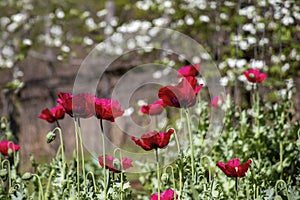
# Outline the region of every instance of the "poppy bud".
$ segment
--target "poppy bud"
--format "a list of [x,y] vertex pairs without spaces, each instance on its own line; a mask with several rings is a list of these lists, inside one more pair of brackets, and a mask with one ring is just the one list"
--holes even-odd
[[50,143],[55,140],[56,136],[56,134],[52,132],[49,132],[46,137],[46,142],[49,143]]
[[161,177],[161,179],[163,182],[167,182],[169,177],[167,173],[163,173]]
[[296,142],[297,147],[300,148],[300,140],[299,138]]
[[25,180],[30,180],[32,178],[32,174],[29,172],[27,172],[23,174],[22,179]]
[[5,177],[7,174],[7,170],[6,169],[2,169],[1,171],[0,169],[0,177]]
[[278,195],[276,195],[274,199],[275,200],[282,200],[282,197]]
[[8,151],[8,155],[12,155],[13,154],[13,150],[9,148]]
[[6,125],[3,121],[1,124],[1,129],[4,131],[6,129]]

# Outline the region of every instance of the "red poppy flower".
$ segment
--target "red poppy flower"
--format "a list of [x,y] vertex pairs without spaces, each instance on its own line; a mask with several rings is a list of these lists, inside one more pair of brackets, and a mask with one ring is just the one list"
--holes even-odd
[[112,121],[110,122],[114,122],[115,120],[115,118],[122,116],[124,112],[124,110],[122,110],[121,105],[117,102],[119,101],[109,99],[101,98],[102,99],[97,98],[96,97],[94,101],[95,105],[95,114],[98,119],[102,119]]
[[196,102],[196,98],[198,93],[201,89],[203,87],[203,83],[198,86],[197,85],[197,79],[194,77],[188,76],[190,77],[184,77],[180,83],[178,85],[174,86],[167,86],[160,89],[158,95],[159,98],[162,99],[165,104],[172,107],[183,108],[181,107],[185,108],[193,106]]
[[68,93],[59,93],[58,97],[57,102],[65,108],[66,112],[67,113],[72,117],[74,116],[80,118],[88,118],[93,116],[94,114],[94,100],[95,96],[91,94],[87,93],[80,93],[74,96]]
[[[114,160],[118,161],[117,159],[112,156],[105,156],[106,168],[113,172],[118,173],[122,172],[121,171],[121,164],[119,167],[115,166],[114,161]],[[131,159],[124,157],[122,159],[122,168],[125,170],[130,168],[133,167],[132,164],[132,159]],[[99,163],[101,167],[104,167],[103,156],[99,156],[98,159]]]
[[267,75],[268,74],[262,73],[261,73],[259,69],[252,69],[254,68],[247,70],[249,71],[244,71],[244,74],[249,82],[256,83],[260,83],[264,81],[266,79]]
[[210,105],[216,108],[219,108],[223,101],[220,97],[217,96],[215,97],[211,100]]
[[72,117],[73,117],[72,106],[72,101],[73,95],[69,93],[65,93],[61,92],[58,95],[58,97],[57,102],[62,106],[63,106],[67,114],[68,114]]
[[0,144],[0,151],[2,155],[7,156],[9,155],[9,149],[13,152],[17,152],[20,148],[20,146],[16,144],[13,143],[13,142],[6,140],[5,141],[1,141]]
[[195,64],[190,66],[185,66],[178,70],[178,77],[185,77],[192,76],[194,77],[198,75],[199,73],[200,67],[200,63]]
[[148,151],[153,149],[162,148],[166,147],[168,145],[170,138],[170,136],[174,133],[174,129],[170,128],[167,132],[159,132],[155,131],[146,133],[141,136],[141,139],[136,139],[133,135],[132,139],[134,142],[145,150]]
[[166,106],[167,105],[163,102],[164,101],[160,99],[160,100],[154,102],[154,103],[147,105],[141,107],[141,112],[145,114],[152,115],[157,115],[161,114]]
[[65,115],[65,109],[60,105],[58,105],[56,106],[50,110],[47,108],[43,110],[42,109],[41,115],[37,118],[43,119],[50,123],[52,123],[60,119],[63,119]]
[[[163,191],[165,192],[160,193],[160,200],[174,200],[174,190],[170,189],[168,190]],[[156,194],[152,194],[150,198],[150,200],[158,200],[158,193],[154,193]],[[178,195],[176,193],[176,200],[178,199]]]
[[225,164],[221,162],[218,162],[217,165],[226,175],[226,176],[231,177],[240,177],[238,178],[244,177],[251,163],[251,160],[249,160],[241,165],[240,162],[241,161],[237,158],[233,158],[235,159],[231,159],[228,163]]

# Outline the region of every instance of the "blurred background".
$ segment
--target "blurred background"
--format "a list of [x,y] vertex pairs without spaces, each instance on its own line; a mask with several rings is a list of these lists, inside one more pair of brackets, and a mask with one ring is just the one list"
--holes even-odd
[[[6,116],[10,123],[11,134],[14,139],[21,147],[21,170],[30,167],[29,157],[32,153],[39,162],[50,160],[59,145],[57,141],[49,145],[45,142],[45,135],[55,126],[37,118],[43,108],[56,106],[57,93],[62,92],[72,92],[74,80],[81,63],[91,50],[99,43],[119,32],[132,32],[144,29],[149,30],[153,27],[159,27],[170,28],[185,34],[200,43],[207,51],[220,70],[222,77],[219,83],[226,87],[226,91],[234,97],[234,102],[246,106],[250,103],[251,89],[241,72],[251,67],[257,67],[268,74],[268,78],[259,89],[262,96],[266,101],[275,102],[283,95],[287,84],[295,86],[295,95],[293,99],[295,107],[295,120],[299,120],[300,102],[300,2],[296,0],[159,0],[126,0],[104,1],[92,0],[88,1],[78,0],[68,0],[64,1],[54,0],[5,0],[0,2],[0,83],[1,95],[0,108],[1,116]],[[114,63],[99,84],[98,95],[102,97],[109,97],[113,85],[124,72],[148,61],[161,63],[176,69],[188,63],[181,61],[177,58],[163,57],[161,52],[153,52],[131,56],[126,56]],[[67,156],[71,156],[74,148],[73,129],[72,119],[67,117],[62,122],[65,143],[67,147]],[[139,37],[131,45],[142,42]]]

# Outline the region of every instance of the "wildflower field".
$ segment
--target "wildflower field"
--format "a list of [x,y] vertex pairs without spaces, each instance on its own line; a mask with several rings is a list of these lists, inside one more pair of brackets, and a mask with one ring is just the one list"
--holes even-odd
[[[63,2],[51,1],[43,3],[33,0],[9,1],[0,3],[0,26],[3,30],[1,34],[0,73],[2,97],[1,103],[0,140],[0,199],[35,199],[40,200],[53,199],[172,200],[241,199],[262,200],[275,199],[300,200],[300,126],[299,122],[300,30],[300,3],[295,0],[247,0],[229,1],[185,0],[179,1],[157,0],[86,2],[80,0]],[[27,152],[36,145],[35,152]],[[47,159],[43,160],[41,154],[46,154]],[[81,64],[71,64],[79,60]]]

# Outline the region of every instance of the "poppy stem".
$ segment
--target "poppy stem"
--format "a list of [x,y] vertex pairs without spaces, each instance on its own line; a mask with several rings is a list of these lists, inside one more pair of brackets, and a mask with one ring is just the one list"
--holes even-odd
[[190,124],[189,113],[188,109],[185,109],[185,111],[187,123],[189,138],[191,153],[190,158],[191,156],[191,163],[192,177],[192,181],[194,181],[195,170],[194,169],[194,149],[193,140]]
[[31,174],[37,178],[39,186],[39,194],[38,192],[39,196],[38,194],[39,198],[37,199],[42,200],[44,200],[43,189],[40,178],[37,174]]
[[[57,127],[51,132],[55,132],[57,130],[59,132],[60,142],[60,148],[62,159],[62,184],[63,185],[65,174],[66,163],[65,159],[64,148],[64,144],[62,135],[62,131],[58,123],[58,127]],[[57,155],[59,155],[58,153]]]
[[236,177],[235,183],[236,195],[236,199],[238,199],[238,177]]
[[94,173],[90,171],[88,173],[87,171],[86,178],[87,180],[89,175],[90,175],[92,179],[94,190],[95,194],[98,190],[97,189]]
[[12,180],[11,175],[11,168],[10,170],[11,166],[9,160],[5,159],[4,159],[1,164],[2,164],[2,170],[4,167],[5,162],[6,164],[8,175],[8,192],[10,190],[11,186],[11,178]]
[[82,138],[81,127],[80,122],[80,118],[76,119],[78,120],[78,133],[80,141],[81,156],[82,158],[82,169],[83,175],[84,185],[86,185],[86,181],[85,168],[85,162],[84,151]]
[[80,178],[79,174],[80,176],[79,163],[79,151],[78,136],[78,131],[77,120],[78,119],[74,118],[75,130],[75,135],[76,151],[76,162],[77,178],[77,187],[78,199],[80,199]]
[[103,162],[103,166],[104,182],[104,199],[106,200],[107,198],[107,183],[106,168],[106,160],[105,143],[104,130],[103,125],[103,121],[100,117],[99,123],[100,122],[101,133],[100,133],[102,137],[102,144]]
[[259,91],[258,84],[256,84],[255,90],[256,88],[255,95],[256,97],[254,102],[256,107],[256,121],[255,119],[256,125],[256,131],[257,129],[256,135],[258,139],[258,142],[259,148],[257,152],[258,154],[258,165],[259,165],[258,167],[260,168],[261,157],[260,144],[261,146],[260,137],[260,105],[258,104],[260,104],[259,100],[260,102],[259,95]]
[[160,200],[160,174],[159,169],[160,171],[159,165],[158,150],[156,147],[155,151],[156,155],[157,169],[157,174],[158,188],[158,200]]

